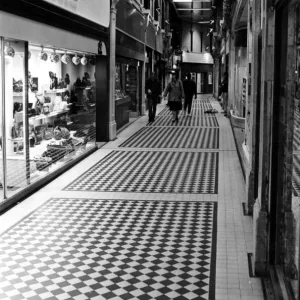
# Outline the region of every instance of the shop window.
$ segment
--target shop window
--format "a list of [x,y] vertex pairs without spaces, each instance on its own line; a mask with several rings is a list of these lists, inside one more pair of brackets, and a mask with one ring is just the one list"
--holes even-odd
[[137,66],[124,63],[117,63],[116,66],[115,95],[116,100],[118,100],[125,97],[129,97],[130,101],[129,110],[133,112],[137,112],[138,110],[138,79]]
[[[74,159],[95,146],[96,96],[95,73],[95,56],[91,54],[59,49],[26,44],[20,41],[4,40],[5,48],[5,106],[0,109],[5,111],[5,137],[6,163],[5,173],[8,195],[23,188]],[[3,131],[3,123],[0,127]]]
[[[95,146],[96,98],[95,73],[95,56],[84,53],[69,51],[64,51],[57,49],[45,49],[31,45],[29,48],[31,55],[29,62],[29,103],[30,107],[29,114],[29,125],[30,133],[35,140],[35,145],[30,139],[30,155],[36,163],[37,170],[46,172],[75,157],[80,155],[90,147]],[[37,86],[31,86],[37,81]]]

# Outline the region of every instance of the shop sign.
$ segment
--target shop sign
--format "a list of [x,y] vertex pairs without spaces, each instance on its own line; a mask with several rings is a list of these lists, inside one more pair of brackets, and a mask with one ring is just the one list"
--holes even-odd
[[108,0],[52,0],[42,0],[55,5],[66,10],[82,17],[96,23],[105,27],[109,27],[110,9],[110,1]]

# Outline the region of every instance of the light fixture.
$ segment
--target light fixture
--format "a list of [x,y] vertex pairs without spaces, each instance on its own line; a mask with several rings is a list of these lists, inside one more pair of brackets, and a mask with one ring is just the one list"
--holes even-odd
[[177,11],[209,11],[212,9],[208,8],[177,8]]
[[16,56],[15,55],[15,51],[14,48],[10,46],[10,43],[7,43],[7,47],[6,45],[4,50],[5,54],[6,55],[12,57]]
[[50,61],[56,63],[58,63],[60,59],[59,53],[58,55],[54,49],[53,53],[51,53],[50,57]]
[[79,64],[81,60],[79,56],[78,58],[77,52],[73,58],[72,59],[72,63],[73,61],[74,65],[77,65],[75,66],[79,65]]
[[86,65],[88,61],[85,55],[84,53],[84,55],[81,59],[81,64],[85,66]]
[[184,3],[192,3],[190,2],[197,3],[201,2],[204,3],[202,2],[210,3],[213,1],[211,0],[173,0],[173,2]]
[[71,57],[68,55],[66,51],[65,50],[65,54],[61,57],[61,61],[65,64],[69,64],[71,61]]
[[41,49],[42,47],[41,53],[40,51],[38,55],[39,59],[40,59],[44,61],[47,61],[48,57],[48,55],[45,51],[44,53],[44,48],[42,45]]

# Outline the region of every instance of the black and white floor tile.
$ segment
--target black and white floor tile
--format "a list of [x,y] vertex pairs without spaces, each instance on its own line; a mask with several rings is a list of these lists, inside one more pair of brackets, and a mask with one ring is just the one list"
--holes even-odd
[[296,155],[293,155],[293,174],[292,178],[293,192],[295,196],[299,196],[300,194],[300,154]]
[[186,127],[158,127],[146,126],[139,131],[122,144],[119,146],[121,147],[154,148],[185,148],[210,149],[218,149],[219,145],[219,129],[217,128]]
[[113,151],[107,156],[70,184],[64,190],[80,191],[121,192],[169,193],[183,193],[216,194],[218,190],[218,152],[212,152],[149,151],[148,151]]
[[210,202],[134,201],[75,199],[56,198],[49,201],[0,237],[0,299],[7,300],[25,299],[30,300],[101,300],[141,299],[206,300],[215,299],[216,242],[217,203]]
[[149,126],[182,126],[203,127],[219,127],[218,123],[217,118],[207,117],[197,117],[193,116],[189,117],[188,116],[184,117],[180,117],[178,123],[173,123],[172,121],[172,117],[170,116],[159,116],[155,118],[155,121],[147,124]]
[[[205,113],[205,111],[209,108],[205,109],[197,109],[195,108],[191,110],[191,115],[197,117],[215,117],[215,114],[211,113]],[[160,116],[172,116],[172,112],[170,111],[168,107],[166,107],[157,115]],[[183,117],[183,112],[182,109],[179,113],[179,117]]]

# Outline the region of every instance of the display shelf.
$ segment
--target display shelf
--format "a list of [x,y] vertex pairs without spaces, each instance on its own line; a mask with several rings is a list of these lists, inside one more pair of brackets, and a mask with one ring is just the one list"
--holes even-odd
[[14,92],[13,95],[13,97],[23,97],[23,92],[17,93],[18,92]]
[[74,86],[75,89],[83,89],[90,90],[91,88],[91,86]]
[[39,115],[30,117],[29,119],[35,121],[35,120],[39,120],[52,117],[62,114],[66,113],[70,110],[68,109],[64,110],[63,110],[52,112],[46,115],[44,114]]
[[62,88],[64,89],[58,89],[46,90],[43,92],[47,94],[56,93],[63,93],[67,91],[67,88]]

